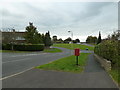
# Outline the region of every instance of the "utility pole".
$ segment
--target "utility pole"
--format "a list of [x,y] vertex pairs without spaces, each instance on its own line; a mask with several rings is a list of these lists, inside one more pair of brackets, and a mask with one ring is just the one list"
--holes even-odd
[[68,31],[68,33],[71,33],[71,40],[72,38],[71,43],[71,55],[73,55],[73,32],[72,31]]

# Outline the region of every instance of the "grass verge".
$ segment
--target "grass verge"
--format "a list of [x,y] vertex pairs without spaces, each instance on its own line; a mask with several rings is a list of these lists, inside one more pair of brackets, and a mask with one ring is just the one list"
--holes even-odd
[[116,69],[113,69],[109,72],[113,79],[118,83],[118,84],[120,88],[120,70]]
[[80,48],[81,50],[85,50],[87,47],[88,49],[93,51],[94,49],[94,47],[84,45],[78,44],[55,44],[52,46],[56,47],[60,47],[70,49]]
[[55,48],[51,48],[49,49],[45,49],[44,52],[53,53],[62,52],[62,50]]
[[86,65],[87,58],[89,54],[90,53],[81,53],[81,55],[79,57],[79,66],[76,65],[76,57],[72,55],[72,56],[62,58],[55,61],[51,62],[50,63],[39,66],[35,67],[37,68],[45,70],[54,70],[68,72],[80,73],[81,72],[84,70],[84,66]]

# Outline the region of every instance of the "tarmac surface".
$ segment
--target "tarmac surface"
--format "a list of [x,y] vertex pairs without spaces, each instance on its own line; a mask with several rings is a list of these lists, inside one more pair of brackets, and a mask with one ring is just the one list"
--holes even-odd
[[[89,57],[87,64],[85,68],[85,71],[79,74],[67,72],[49,71],[39,70],[41,69],[36,69],[34,68],[27,71],[18,75],[13,76],[2,80],[2,84],[3,88],[117,88],[117,86],[116,85],[108,74],[95,59],[92,53]],[[48,54],[44,60],[40,58],[43,58],[41,57],[46,55],[36,56],[38,55],[33,55],[33,58],[30,56],[28,57],[32,58],[29,62],[29,60],[23,60],[24,62],[17,65],[24,65],[30,64],[30,65],[27,66],[31,66],[30,61],[34,66],[35,66],[39,64],[43,64],[53,60],[55,60],[62,57],[69,56],[71,52],[69,50],[61,48],[62,49],[64,50],[64,54],[63,51],[60,55],[60,53],[55,54],[55,56],[52,56],[52,54]],[[13,64],[9,66],[16,65],[19,61],[16,63],[13,63],[15,61],[12,62]],[[7,62],[10,60],[3,60]],[[37,64],[33,62],[38,62]],[[4,76],[5,74],[5,72],[7,71],[4,71]],[[10,68],[8,71],[11,70]],[[31,60],[35,59],[34,60],[34,61]],[[7,70],[8,69],[3,69],[6,70]],[[37,59],[38,57],[38,61]],[[13,68],[15,68],[14,66]],[[44,61],[41,61],[42,60]]]
[[[47,53],[40,51],[42,52],[37,52],[21,53],[2,53],[2,77],[4,77],[12,75],[23,71],[39,65],[45,64],[58,59],[64,57],[70,56],[72,54],[73,56],[73,51],[68,49],[62,48],[58,48],[60,49],[64,52],[56,53]],[[90,53],[93,51],[90,51],[82,50],[81,53]]]

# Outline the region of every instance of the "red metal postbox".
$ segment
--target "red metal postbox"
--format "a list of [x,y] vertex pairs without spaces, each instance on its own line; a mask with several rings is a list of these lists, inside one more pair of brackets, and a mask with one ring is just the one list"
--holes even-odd
[[81,49],[77,48],[75,50],[75,56],[79,56],[80,54],[80,50]]

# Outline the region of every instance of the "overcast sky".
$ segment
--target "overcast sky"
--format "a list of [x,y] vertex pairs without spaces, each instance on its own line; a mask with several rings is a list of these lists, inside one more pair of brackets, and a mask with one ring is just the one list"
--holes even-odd
[[116,2],[43,2],[35,3],[31,2],[27,1],[29,2],[7,2],[3,4],[2,3],[2,8],[0,8],[0,14],[2,14],[2,28],[10,28],[14,27],[17,30],[21,31],[25,31],[25,27],[27,26],[29,22],[33,22],[37,29],[40,33],[44,33],[48,31],[50,31],[51,37],[54,35],[56,35],[59,37],[57,38],[62,38],[64,39],[71,36],[70,33],[68,33],[69,30],[73,32],[73,39],[79,38],[81,41],[85,41],[88,35],[89,36],[90,35],[99,37],[98,36],[99,31],[101,31],[102,38],[104,38],[109,34],[114,31],[117,30],[118,26],[118,3]]

